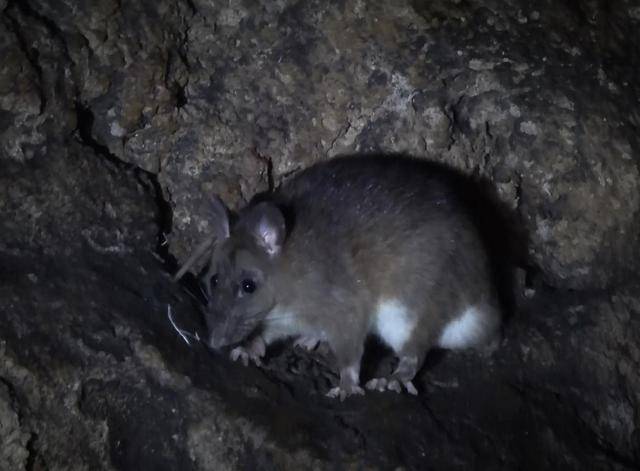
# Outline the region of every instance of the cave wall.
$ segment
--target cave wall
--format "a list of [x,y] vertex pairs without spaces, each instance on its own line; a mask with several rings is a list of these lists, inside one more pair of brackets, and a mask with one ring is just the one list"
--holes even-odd
[[309,163],[338,154],[358,152],[400,152],[441,161],[494,182],[506,204],[518,212],[530,238],[530,258],[553,286],[577,288],[606,287],[637,270],[638,224],[637,112],[637,11],[630,2],[615,2],[606,8],[587,2],[546,2],[534,8],[512,2],[403,2],[391,5],[360,2],[137,2],[133,3],[31,0],[5,3],[2,16],[4,65],[0,82],[2,93],[2,158],[23,161],[51,151],[52,142],[65,142],[75,133],[84,144],[154,175],[173,210],[171,250],[180,260],[208,230],[207,196],[217,192],[234,206]]
[[[165,427],[156,449],[177,435],[175,464],[237,466],[245,443],[262,443],[253,426],[237,425],[244,404],[231,412],[213,380],[193,389],[190,367],[211,360],[183,350],[165,320],[167,300],[193,310],[162,273],[167,269],[144,258],[150,251],[180,261],[210,231],[209,196],[215,192],[234,207],[313,162],[346,153],[401,153],[443,162],[491,184],[528,236],[527,252],[519,264],[527,285],[501,360],[494,366],[505,394],[482,375],[479,389],[502,398],[519,421],[527,414],[540,423],[535,444],[575,469],[593,458],[601,467],[634,467],[640,459],[637,273],[640,267],[640,131],[640,11],[631,0],[536,2],[510,0],[381,2],[351,1],[100,1],[0,0],[0,239],[2,298],[0,411],[3,420],[3,465],[105,467],[123,468],[154,455],[150,450],[134,456],[118,450],[115,435],[131,433],[120,421],[123,412],[138,407],[142,422],[158,411],[134,403],[146,396],[175,403],[184,416],[182,422],[158,418],[158,427]],[[340,433],[379,434],[364,418],[351,422],[340,411],[341,428],[318,426],[299,419],[309,438],[283,448],[268,413],[262,417],[267,446],[260,462],[282,464],[293,448],[303,464],[328,465],[327,456],[309,444],[329,430],[336,435],[330,451],[348,461],[391,464],[372,457],[385,448],[382,439],[369,437],[365,454],[357,437],[340,449]],[[473,411],[453,411],[446,449],[466,465],[481,455],[494,466],[491,444],[478,443],[479,455],[465,455],[459,443],[478,437],[464,425],[479,418]],[[503,449],[502,463],[520,463],[526,455],[518,446],[498,443],[503,429],[489,423],[484,433]],[[218,454],[205,445],[226,426],[247,439]],[[136,312],[112,299],[128,292],[109,271],[117,271],[138,290]],[[443,419],[400,405],[425,420],[424,436],[435,441]],[[66,431],[89,450],[77,463],[55,429]],[[218,365],[241,391],[255,377]],[[115,383],[119,361],[128,361],[131,391]],[[157,348],[167,364],[151,366],[143,351]],[[402,456],[415,465],[422,442],[417,440]],[[263,398],[274,414],[281,412],[270,400],[271,383],[264,379]],[[432,388],[433,400],[447,411],[446,391]],[[151,326],[134,319],[151,302]],[[219,425],[197,423],[197,409],[207,403],[206,419]],[[92,383],[110,399],[106,406],[92,396]],[[74,402],[72,419],[55,404]],[[433,463],[448,463],[446,453],[430,455]],[[304,401],[297,396],[291,408],[302,414]],[[442,366],[443,377],[425,381],[455,382]],[[476,361],[454,356],[454,366]],[[69,330],[85,318],[89,328]],[[93,296],[105,283],[112,292]],[[137,385],[135,375],[152,378]],[[192,363],[173,359],[185,353]],[[373,399],[364,409],[380,406]],[[545,409],[557,411],[558,422]],[[79,384],[72,393],[64,385]]]

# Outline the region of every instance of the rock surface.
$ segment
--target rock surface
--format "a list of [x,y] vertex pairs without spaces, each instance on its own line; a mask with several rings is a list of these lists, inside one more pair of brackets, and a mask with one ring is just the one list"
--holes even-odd
[[[387,393],[370,393],[341,403],[324,397],[335,377],[322,353],[307,354],[289,347],[275,348],[263,369],[242,366],[207,351],[194,341],[188,346],[169,325],[168,305],[176,323],[191,333],[201,328],[191,298],[169,280],[156,258],[144,253],[118,255],[97,253],[88,246],[65,259],[24,252],[17,256],[1,256],[0,310],[4,315],[0,333],[0,403],[3,469],[18,469],[6,463],[39,463],[41,469],[389,469],[399,466],[403,469],[634,469],[640,461],[640,444],[637,431],[640,383],[640,350],[638,346],[640,310],[636,285],[614,293],[572,294],[543,290],[522,304],[519,315],[508,325],[502,347],[489,358],[470,353],[434,353],[416,382],[421,394],[417,397]],[[371,360],[364,375],[373,375]]]
[[[632,1],[531,3],[514,0],[364,2],[360,0],[335,2],[157,1],[0,0],[0,291],[0,469],[328,469],[343,468],[470,469],[633,469],[640,466],[640,294],[640,178],[638,168],[640,148],[640,11]],[[529,236],[517,313],[506,327],[504,345],[488,359],[469,353],[432,354],[418,381],[419,398],[374,393],[339,404],[322,396],[334,379],[329,358],[281,347],[272,352],[265,370],[236,366],[193,343],[189,348],[168,323],[168,305],[180,325],[194,333],[202,327],[192,298],[168,280],[168,265],[151,255],[183,258],[209,230],[208,196],[214,192],[235,206],[315,161],[341,154],[375,152],[408,154],[444,162],[492,186]]]
[[172,252],[180,258],[211,227],[206,215],[207,195],[215,192],[235,205],[311,162],[342,153],[377,151],[407,153],[441,161],[494,181],[504,201],[518,212],[530,235],[530,258],[553,286],[575,288],[607,288],[640,267],[619,260],[638,260],[640,192],[637,161],[638,143],[638,14],[631,1],[618,0],[605,9],[586,2],[560,2],[534,8],[525,2],[394,2],[393,6],[357,0],[328,5],[324,2],[137,2],[126,7],[115,1],[93,2],[30,0],[6,3],[2,17],[2,53],[7,58],[0,73],[0,128],[3,158],[23,160],[46,152],[50,141],[67,138],[73,130],[118,158],[156,175],[173,208]]

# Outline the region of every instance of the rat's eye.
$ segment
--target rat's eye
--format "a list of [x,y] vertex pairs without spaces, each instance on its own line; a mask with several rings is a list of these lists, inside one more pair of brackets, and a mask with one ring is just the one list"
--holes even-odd
[[246,279],[242,280],[241,285],[243,292],[250,294],[254,292],[256,289],[256,284],[253,280],[249,279]]
[[218,283],[218,276],[219,275],[215,274],[210,278],[210,286],[212,289],[216,287]]

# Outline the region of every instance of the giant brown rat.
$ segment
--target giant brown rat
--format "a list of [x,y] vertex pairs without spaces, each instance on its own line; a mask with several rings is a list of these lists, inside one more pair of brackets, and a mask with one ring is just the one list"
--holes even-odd
[[204,279],[209,302],[205,315],[209,330],[208,345],[215,349],[245,342],[231,351],[232,358],[260,360],[267,345],[280,338],[293,337],[308,348],[325,341],[335,355],[340,375],[339,385],[329,391],[331,398],[364,393],[358,380],[366,335],[373,333],[391,348],[400,361],[389,378],[374,378],[365,385],[369,388],[416,391],[412,381],[431,347],[460,348],[480,346],[496,338],[500,320],[500,311],[486,249],[452,174],[441,167],[406,157],[340,157],[311,166],[280,186],[275,192],[256,198],[232,220],[222,202],[214,197],[215,243]]

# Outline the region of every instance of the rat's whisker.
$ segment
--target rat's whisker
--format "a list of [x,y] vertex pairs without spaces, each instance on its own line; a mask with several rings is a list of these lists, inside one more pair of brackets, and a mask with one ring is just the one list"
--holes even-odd
[[211,235],[199,244],[191,255],[174,276],[174,281],[178,281],[189,269],[206,251],[214,245],[217,239],[215,235]]
[[178,327],[173,318],[171,307],[168,303],[167,308],[167,316],[172,326],[180,336],[184,340],[187,345],[191,346],[191,341],[190,343],[189,338],[195,339],[197,341],[201,341],[198,333],[192,333]]

